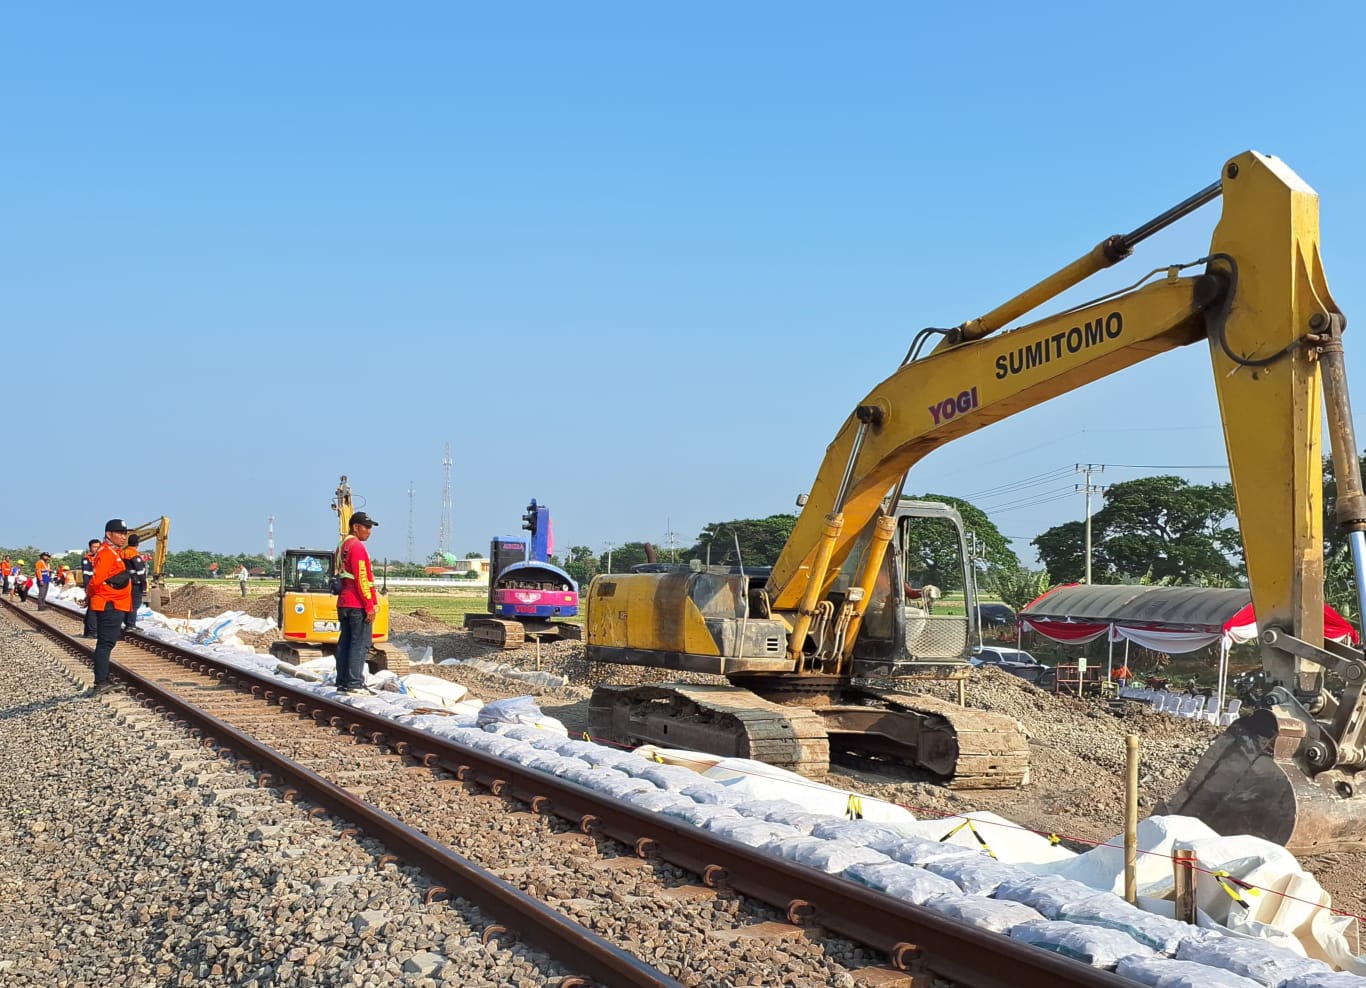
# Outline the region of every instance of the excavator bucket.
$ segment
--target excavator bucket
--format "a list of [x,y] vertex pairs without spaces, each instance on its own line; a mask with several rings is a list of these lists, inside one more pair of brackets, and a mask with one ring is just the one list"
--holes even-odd
[[1195,816],[1222,835],[1249,834],[1281,844],[1296,855],[1342,850],[1359,850],[1366,845],[1366,799],[1358,795],[1354,776],[1333,769],[1312,776],[1305,761],[1306,727],[1299,719],[1261,708],[1235,722],[1207,750],[1178,791],[1157,808],[1159,813]]

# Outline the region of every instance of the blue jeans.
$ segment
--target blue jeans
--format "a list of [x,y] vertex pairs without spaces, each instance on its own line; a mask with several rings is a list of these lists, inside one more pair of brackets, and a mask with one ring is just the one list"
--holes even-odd
[[371,643],[371,625],[366,622],[364,608],[338,607],[339,631],[336,659],[336,685],[338,689],[358,688],[364,685],[364,667]]

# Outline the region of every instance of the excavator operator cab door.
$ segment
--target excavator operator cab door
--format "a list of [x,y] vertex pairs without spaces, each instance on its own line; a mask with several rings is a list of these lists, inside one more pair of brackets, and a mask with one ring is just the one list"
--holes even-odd
[[[972,644],[978,639],[975,577],[960,515],[950,504],[902,499],[896,511],[896,532],[878,573],[853,652],[853,675],[861,677],[900,677],[933,678],[956,677],[966,671]],[[835,592],[841,597],[853,580],[871,540],[871,531],[861,534],[836,583]]]

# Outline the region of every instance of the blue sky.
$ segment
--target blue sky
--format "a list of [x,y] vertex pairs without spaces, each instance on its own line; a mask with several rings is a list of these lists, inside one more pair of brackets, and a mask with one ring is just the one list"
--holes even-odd
[[[851,407],[896,367],[917,329],[974,318],[1114,233],[1126,231],[1216,179],[1224,159],[1250,147],[1281,157],[1321,194],[1324,256],[1336,299],[1350,317],[1362,310],[1366,231],[1359,43],[1366,18],[1357,5],[1241,4],[1236,13],[1096,5],[753,4],[466,4],[0,5],[0,328],[12,408],[26,409],[31,427],[4,430],[10,506],[0,543],[76,547],[109,518],[173,517],[172,547],[262,552],[271,514],[279,547],[331,538],[330,493],[343,472],[381,524],[370,545],[378,556],[406,556],[411,482],[417,555],[437,546],[444,442],[453,447],[453,551],[464,552],[516,527],[529,497],[551,505],[558,545],[691,541],[708,521],[789,511]],[[1031,562],[1027,539],[1083,513],[1073,462],[1110,463],[1100,483],[1171,471],[1208,483],[1225,461],[1205,350],[1193,346],[1051,402],[935,452],[918,467],[909,488],[968,497],[1056,472],[1054,479],[977,501]],[[1147,243],[1133,261],[1087,285],[1084,297],[1205,252],[1218,205]],[[1349,363],[1362,408],[1366,357],[1348,332]]]

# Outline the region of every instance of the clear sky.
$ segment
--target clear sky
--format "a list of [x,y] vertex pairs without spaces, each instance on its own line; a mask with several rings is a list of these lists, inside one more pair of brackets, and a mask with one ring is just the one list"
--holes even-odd
[[[693,541],[706,522],[790,511],[852,406],[896,367],[917,329],[974,318],[1114,233],[1125,232],[1216,179],[1225,158],[1251,147],[1281,157],[1321,194],[1325,265],[1339,305],[1366,326],[1366,142],[1360,66],[1366,7],[1347,3],[1172,7],[1093,4],[725,3],[333,3],[0,4],[0,340],[11,413],[3,440],[7,503],[0,545],[80,546],[112,515],[135,523],[170,514],[173,548],[263,552],[271,514],[278,546],[326,543],[334,533],[329,497],[342,473],[379,521],[371,551],[397,560],[407,555],[410,481],[417,556],[437,547],[444,442],[453,448],[451,550],[462,553],[516,528],[530,497],[552,506],[557,545]],[[1031,563],[1027,539],[1083,512],[1072,463],[1110,464],[1098,483],[1169,471],[1202,483],[1227,477],[1224,455],[1205,348],[1192,346],[1061,398],[936,451],[918,467],[909,488],[974,498]],[[1205,252],[1217,204],[1145,245],[1134,260],[1088,285],[1083,298]],[[1359,410],[1366,406],[1366,346],[1347,334]]]

